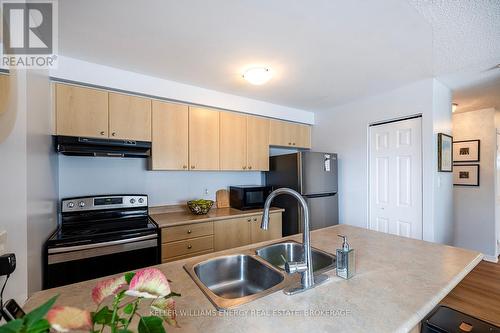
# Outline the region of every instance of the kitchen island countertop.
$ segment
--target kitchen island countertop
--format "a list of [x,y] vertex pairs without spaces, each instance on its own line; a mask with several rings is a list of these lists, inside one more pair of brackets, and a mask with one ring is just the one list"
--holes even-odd
[[[356,275],[348,281],[335,277],[335,270],[329,271],[330,280],[324,284],[300,294],[289,296],[279,291],[227,312],[218,312],[182,267],[187,261],[192,262],[194,258],[163,264],[158,266],[172,282],[171,289],[183,295],[175,301],[180,328],[167,327],[167,332],[361,332],[409,332],[483,259],[480,253],[463,249],[410,239],[345,225],[339,225],[311,232],[313,247],[332,253],[342,244],[337,234],[347,235],[352,248],[356,250]],[[92,280],[76,284],[34,293],[25,305],[26,310],[32,309],[54,295],[60,294],[57,304],[78,306],[94,310],[90,291],[97,281]],[[261,246],[275,241],[267,242],[200,256],[200,260],[227,254],[237,254],[243,250]],[[282,239],[301,240],[301,234]]]

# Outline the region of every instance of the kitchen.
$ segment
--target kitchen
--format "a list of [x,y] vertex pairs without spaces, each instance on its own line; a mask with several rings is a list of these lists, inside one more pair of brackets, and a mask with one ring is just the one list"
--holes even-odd
[[[104,23],[107,17],[121,18],[131,12],[145,19],[158,4],[143,7],[129,2],[115,15],[109,2],[95,18],[96,25],[83,22],[97,5],[76,1],[72,4],[58,2],[60,50],[57,67],[42,71],[5,70],[0,77],[7,93],[9,104],[2,116],[1,146],[6,159],[4,184],[13,190],[4,200],[5,210],[0,236],[6,253],[16,253],[17,267],[7,284],[5,300],[14,299],[28,312],[58,294],[57,306],[78,306],[84,310],[93,308],[91,289],[107,276],[156,266],[170,281],[175,300],[179,328],[165,327],[169,330],[199,331],[202,327],[225,332],[237,323],[243,331],[276,329],[290,326],[298,332],[318,325],[319,331],[416,331],[445,296],[483,259],[479,251],[454,248],[445,238],[452,234],[451,175],[437,172],[436,132],[448,132],[451,121],[451,91],[434,78],[417,81],[425,71],[415,65],[409,81],[387,78],[389,92],[369,100],[354,87],[365,79],[351,80],[350,92],[338,89],[333,94],[326,78],[301,73],[302,83],[280,61],[243,59],[231,63],[232,69],[221,69],[220,56],[239,57],[226,48],[208,54],[202,66],[197,55],[205,43],[194,32],[203,32],[207,19],[215,30],[207,35],[234,42],[236,51],[247,47],[203,14],[209,5],[169,3],[160,8],[171,13],[171,21],[152,20],[172,44],[159,53],[169,61],[138,62],[141,57],[122,42],[111,47],[99,39],[87,41],[78,27],[84,25],[90,34],[117,32]],[[399,197],[402,209],[384,221],[383,208],[369,195],[380,182],[372,182],[369,142],[372,129],[390,125],[388,121],[408,125],[398,138],[400,147],[421,142],[398,158],[412,155],[403,166],[418,172],[383,179],[400,185],[404,175],[410,185]],[[394,10],[387,14],[391,22],[410,32],[419,43],[399,49],[416,63],[428,61],[429,24],[404,1],[391,1]],[[250,316],[248,310],[268,312],[273,309],[287,312],[331,309],[313,320],[311,314]],[[286,187],[298,191],[273,197],[268,220],[262,208],[273,190]],[[354,14],[353,7],[317,4],[314,14],[322,18],[321,8]],[[236,20],[243,8],[226,4],[238,29],[244,29],[249,22]],[[152,33],[143,39],[130,29],[128,33],[143,48],[155,45]],[[188,28],[172,24],[194,13],[200,21]],[[377,27],[395,44],[404,40],[389,27]],[[291,7],[282,23],[292,30],[297,8]],[[277,4],[271,4],[264,20],[272,27]],[[180,315],[180,311],[216,312],[212,316]],[[313,55],[317,65],[330,63],[323,55]],[[348,52],[337,57],[336,63],[349,64]],[[379,69],[369,80],[380,80],[386,73]],[[239,278],[228,278],[234,267],[240,267]],[[380,48],[376,51],[389,57],[393,49]],[[302,60],[289,58],[288,66],[298,66]],[[488,322],[492,321],[474,312],[467,315]],[[336,113],[319,109],[339,105]],[[255,16],[267,6],[254,5]],[[360,98],[359,105],[346,103],[351,98]],[[297,286],[303,293],[287,296]],[[184,58],[179,50],[192,50]],[[337,234],[348,236],[345,243]],[[297,30],[313,28],[306,24]],[[373,4],[372,11],[383,10]],[[380,19],[370,18],[376,26]],[[330,95],[335,101],[320,97]]]

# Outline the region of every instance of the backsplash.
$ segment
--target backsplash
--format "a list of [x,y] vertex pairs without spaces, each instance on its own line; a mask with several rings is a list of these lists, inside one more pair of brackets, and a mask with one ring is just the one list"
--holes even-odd
[[59,194],[60,198],[79,196],[103,194],[113,194],[136,193],[149,195],[149,205],[153,206],[184,203],[188,200],[198,198],[215,199],[215,193],[218,189],[225,188],[231,185],[263,185],[263,172],[208,172],[198,171],[194,172],[178,171],[147,171],[147,159],[95,157],[76,157],[59,155]]

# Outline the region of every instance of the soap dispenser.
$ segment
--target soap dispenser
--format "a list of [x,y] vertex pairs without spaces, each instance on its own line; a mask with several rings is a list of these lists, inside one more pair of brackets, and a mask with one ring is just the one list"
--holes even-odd
[[337,235],[343,239],[342,248],[336,250],[336,275],[342,278],[347,279],[351,278],[355,273],[355,258],[354,249],[350,249],[350,247],[347,241],[347,237],[343,235]]

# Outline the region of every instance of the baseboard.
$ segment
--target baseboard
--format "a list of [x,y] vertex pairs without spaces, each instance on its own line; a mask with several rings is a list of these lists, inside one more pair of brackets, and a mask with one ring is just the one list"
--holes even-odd
[[499,261],[498,257],[492,256],[484,255],[483,260],[494,263],[498,263]]

